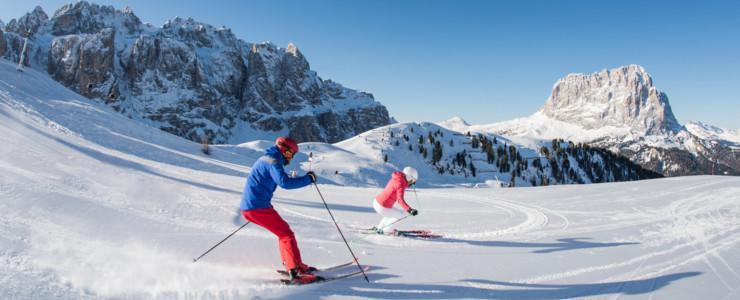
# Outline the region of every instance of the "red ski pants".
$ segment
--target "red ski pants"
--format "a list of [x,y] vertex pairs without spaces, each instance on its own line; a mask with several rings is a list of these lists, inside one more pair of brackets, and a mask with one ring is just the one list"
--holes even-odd
[[250,221],[266,229],[274,234],[278,237],[278,243],[281,256],[283,263],[288,270],[298,267],[303,267],[303,265],[300,253],[295,236],[290,227],[273,208],[266,208],[262,209],[255,209],[241,212],[246,220]]

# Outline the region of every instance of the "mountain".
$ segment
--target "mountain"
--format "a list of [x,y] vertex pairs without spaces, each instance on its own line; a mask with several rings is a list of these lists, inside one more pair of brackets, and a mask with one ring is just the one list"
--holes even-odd
[[[475,183],[483,178],[455,176],[462,183],[432,188],[420,186],[406,193],[406,199],[420,214],[397,223],[400,229],[427,229],[444,236],[436,241],[362,234],[353,229],[370,227],[380,220],[370,203],[390,174],[379,169],[380,186],[357,180],[357,186],[328,185],[336,178],[353,178],[349,168],[356,168],[358,177],[380,164],[391,170],[405,155],[422,169],[422,182],[441,178],[417,150],[418,135],[431,133],[439,141],[453,140],[458,150],[472,149],[473,137],[448,132],[427,123],[394,124],[336,144],[301,143],[300,160],[287,166],[303,175],[311,167],[306,156],[314,150],[313,169],[332,173],[320,174],[318,185],[294,190],[277,189],[272,203],[296,234],[304,261],[319,268],[353,260],[319,196],[318,188],[361,264],[369,266],[369,284],[359,276],[307,288],[285,288],[274,270],[282,268],[273,234],[251,223],[194,264],[192,260],[245,222],[238,212],[241,192],[251,165],[271,142],[255,141],[236,146],[215,145],[210,156],[200,153],[199,144],[129,119],[105,104],[79,95],[35,69],[17,73],[14,63],[0,59],[0,209],[0,299],[246,299],[269,298],[292,299],[346,298],[403,299],[550,299],[638,297],[672,299],[734,299],[740,287],[735,275],[740,267],[740,216],[738,212],[740,177],[700,176],[614,183],[511,189],[498,189]],[[384,164],[379,151],[389,154],[391,164]],[[407,146],[402,134],[412,135]],[[344,167],[335,178],[334,169]],[[356,270],[354,265],[339,272]],[[444,150],[455,157],[451,147]]]
[[310,66],[306,58],[294,44],[281,48],[271,43],[250,43],[239,39],[227,28],[219,28],[190,19],[174,18],[158,28],[143,22],[128,8],[121,10],[81,1],[59,8],[50,19],[40,6],[20,18],[8,22],[0,40],[0,55],[11,61],[18,61],[24,35],[30,37],[26,65],[49,73],[56,80],[84,96],[105,103],[126,116],[149,124],[171,133],[196,141],[206,138],[216,143],[236,143],[288,134],[301,141],[336,142],[356,135],[361,132],[391,123],[387,109],[373,98],[372,94],[349,89],[334,81],[322,79]]
[[672,112],[667,95],[654,86],[652,77],[640,66],[630,65],[591,74],[570,74],[556,82],[545,104],[531,116],[488,125],[456,126],[457,130],[499,134],[520,142],[536,143],[543,140],[561,139],[607,149],[628,158],[644,167],[667,176],[706,174],[726,174],[740,175],[740,154],[737,150],[737,135],[731,131],[723,131],[714,127],[690,124],[685,127],[678,122]]
[[713,141],[727,146],[733,149],[740,149],[740,130],[726,129],[701,122],[693,121],[685,125],[686,129],[694,135],[704,140]]
[[437,122],[438,125],[444,128],[463,133],[470,127],[470,124],[462,118],[458,116],[439,122]]
[[[444,128],[436,124],[424,122],[394,124],[371,130],[355,137],[330,146],[307,144],[304,151],[314,154],[313,169],[335,183],[343,185],[363,185],[382,186],[387,181],[389,173],[407,166],[415,167],[423,179],[418,186],[435,186],[465,185],[473,186],[534,186],[560,184],[579,184],[638,180],[662,177],[659,174],[646,170],[624,158],[618,157],[609,151],[581,144],[575,144],[560,140],[547,144],[530,145],[517,143],[502,136],[486,134],[465,134]],[[352,164],[343,163],[355,156]],[[298,163],[308,164],[299,157]]]
[[539,112],[548,117],[568,123],[578,125],[585,129],[599,129],[607,126],[622,127],[629,127],[631,131],[653,135],[680,131],[681,127],[672,112],[666,95],[653,86],[652,78],[641,66],[629,65],[588,75],[584,74],[570,74],[556,82],[549,97]]
[[[477,134],[469,135],[449,130],[432,123],[397,123],[370,130],[352,138],[333,144],[310,142],[301,144],[301,151],[287,169],[293,171],[313,170],[321,177],[323,182],[346,186],[371,187],[383,186],[392,172],[410,166],[417,168],[423,180],[418,185],[422,187],[461,186],[527,186],[624,181],[654,178],[659,176],[612,154],[608,151],[560,141],[544,145],[528,145],[516,143],[502,136]],[[236,176],[244,175],[246,171],[221,163],[209,163],[199,155],[200,145],[165,133],[153,134],[154,129],[117,113],[109,106],[83,97],[53,81],[51,77],[33,70],[16,72],[12,63],[0,60],[0,72],[4,85],[0,87],[0,94],[16,96],[5,100],[9,106],[35,112],[44,124],[87,140],[94,140],[99,146],[113,148],[129,155],[162,163],[220,172]],[[211,156],[215,159],[250,165],[272,142],[259,140],[237,145],[221,145],[214,147]],[[101,156],[93,150],[83,152],[108,161],[107,156]],[[155,145],[166,145],[167,150]]]

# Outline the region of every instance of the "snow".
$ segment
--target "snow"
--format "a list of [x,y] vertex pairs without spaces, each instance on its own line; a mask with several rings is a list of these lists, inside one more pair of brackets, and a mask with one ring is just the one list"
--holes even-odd
[[536,112],[532,116],[486,125],[476,125],[468,126],[467,130],[474,132],[493,133],[502,134],[511,137],[525,137],[549,140],[560,138],[575,142],[587,142],[599,139],[604,137],[623,138],[629,138],[632,134],[629,127],[604,126],[598,129],[586,129],[577,125],[557,120],[546,116],[540,112]]
[[690,122],[685,125],[688,131],[704,140],[718,141],[730,144],[731,148],[740,149],[740,130],[734,129],[728,129],[722,128],[701,122],[693,121],[695,122]]
[[[421,214],[398,223],[401,229],[428,229],[445,237],[436,241],[364,235],[350,231],[355,227],[369,227],[379,221],[370,204],[394,166],[377,162],[378,152],[371,147],[382,132],[415,126],[415,130],[436,129],[429,124],[395,124],[333,145],[320,143],[300,144],[303,151],[287,169],[328,171],[341,167],[342,181],[322,172],[319,187],[361,263],[370,266],[369,284],[360,277],[305,287],[280,286],[275,270],[280,266],[274,235],[251,224],[195,264],[191,261],[243,223],[236,212],[245,176],[270,141],[215,146],[210,157],[199,153],[200,145],[130,120],[104,105],[75,94],[37,71],[16,72],[12,63],[0,59],[0,200],[0,299],[185,298],[189,299],[314,298],[450,299],[455,298],[513,299],[578,298],[738,299],[740,291],[740,178],[715,176],[681,177],[637,182],[507,189],[495,188],[492,180],[469,189],[463,180],[451,182],[448,188],[427,187],[407,192],[407,200]],[[295,230],[304,259],[311,265],[326,266],[351,260],[314,187],[292,190],[277,190],[273,204]],[[313,152],[314,159],[309,164],[307,154]]]
[[470,124],[469,124],[462,118],[458,116],[455,116],[445,121],[437,122],[437,125],[447,129],[459,132],[464,133],[469,130]]

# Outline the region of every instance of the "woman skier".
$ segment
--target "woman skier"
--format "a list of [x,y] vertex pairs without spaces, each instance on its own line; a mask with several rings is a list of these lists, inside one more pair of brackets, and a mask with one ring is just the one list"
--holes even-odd
[[317,276],[311,274],[317,270],[303,263],[294,233],[290,227],[272,207],[271,200],[277,186],[287,189],[294,189],[301,188],[316,182],[316,176],[311,170],[303,177],[290,178],[282,166],[288,165],[294,156],[299,150],[297,143],[289,137],[280,137],[275,141],[275,145],[267,149],[264,155],[255,162],[245,184],[240,206],[241,213],[245,219],[267,229],[278,237],[280,254],[284,265],[290,276],[290,280],[299,283],[307,283],[317,280]]
[[[375,211],[383,217],[375,228],[378,233],[383,234],[396,235],[394,223],[408,214],[415,217],[418,213],[417,210],[410,207],[406,202],[404,198],[404,193],[406,188],[415,184],[418,179],[418,174],[417,170],[411,167],[405,167],[402,172],[394,172],[383,191],[373,200],[373,207]],[[393,207],[397,202],[404,210]]]

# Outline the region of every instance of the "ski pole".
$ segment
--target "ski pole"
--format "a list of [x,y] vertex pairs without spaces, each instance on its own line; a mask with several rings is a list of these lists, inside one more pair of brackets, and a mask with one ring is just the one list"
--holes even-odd
[[415,187],[412,187],[413,193],[414,191],[414,196],[417,204],[418,210],[421,210],[420,202],[419,202],[417,194]]
[[200,259],[210,252],[222,243],[232,236],[237,232],[243,228],[251,222],[248,221],[240,227],[226,237],[197,258],[193,259],[193,263],[197,262]]
[[313,170],[312,169],[312,161],[313,153],[311,152],[310,151],[308,156],[309,166],[309,171]]
[[359,261],[353,252],[342,232],[328,206],[316,183],[314,181],[314,185],[322,201],[337,229],[344,242],[361,272],[368,283],[369,283],[369,280],[367,276],[364,271],[363,267],[360,265]]

